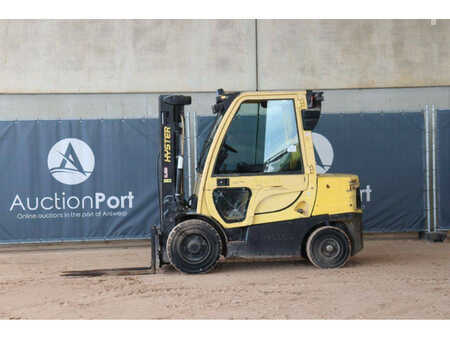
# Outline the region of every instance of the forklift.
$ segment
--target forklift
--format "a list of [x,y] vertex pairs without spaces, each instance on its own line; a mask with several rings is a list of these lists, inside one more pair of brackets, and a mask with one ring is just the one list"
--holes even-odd
[[169,263],[179,271],[190,274],[207,273],[213,269],[221,256],[227,258],[236,257],[257,258],[303,257],[319,268],[341,268],[349,258],[363,249],[362,215],[358,175],[348,174],[317,174],[312,135],[312,131],[319,121],[324,93],[310,90],[302,91],[258,92],[227,92],[220,88],[217,92],[216,102],[212,107],[215,120],[203,145],[196,167],[197,177],[192,195],[187,197],[184,190],[183,166],[186,122],[183,108],[191,103],[191,97],[182,95],[160,95],[159,100],[160,140],[160,154],[158,158],[160,225],[151,228],[152,252],[152,270]]

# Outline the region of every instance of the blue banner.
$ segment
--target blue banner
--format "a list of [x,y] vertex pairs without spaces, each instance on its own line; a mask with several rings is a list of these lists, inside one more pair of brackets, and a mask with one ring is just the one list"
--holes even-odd
[[0,122],[1,185],[0,204],[0,242],[47,242],[56,241],[149,238],[150,225],[159,223],[155,172],[158,147],[158,127],[157,120],[142,119],[128,120],[94,120],[28,121]]
[[[159,145],[158,119],[127,119],[123,120],[81,120],[0,122],[1,185],[0,204],[0,243],[149,238],[150,226],[159,223],[156,164]],[[318,173],[357,173],[361,181],[361,194],[364,211],[364,228],[366,232],[420,231],[425,228],[424,171],[424,141],[423,118],[421,113],[398,113],[366,114],[324,114],[313,134]],[[441,202],[448,200],[450,182],[444,174],[449,163],[448,152],[441,152],[439,156],[444,167],[440,168]],[[198,136],[199,153],[214,117],[200,117]],[[439,112],[442,128],[450,126],[450,114]],[[441,207],[440,224],[450,224],[450,215]],[[450,141],[445,130],[439,130],[441,148]]]

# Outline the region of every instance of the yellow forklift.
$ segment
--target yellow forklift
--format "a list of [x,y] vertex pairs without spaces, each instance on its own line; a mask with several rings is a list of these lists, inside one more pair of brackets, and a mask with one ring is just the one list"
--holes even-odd
[[337,268],[343,266],[349,259],[363,248],[362,227],[362,215],[358,176],[349,174],[317,174],[312,137],[312,131],[319,120],[324,93],[311,91],[251,92],[226,92],[219,88],[213,110],[215,120],[201,151],[197,165],[197,178],[193,195],[185,197],[183,171],[185,132],[184,106],[191,104],[191,97],[180,95],[163,95],[159,96],[161,148],[158,167],[159,182],[160,225],[152,228],[152,269],[165,264],[170,264],[180,271],[186,273],[206,273],[213,269],[220,257],[303,257],[319,268]]

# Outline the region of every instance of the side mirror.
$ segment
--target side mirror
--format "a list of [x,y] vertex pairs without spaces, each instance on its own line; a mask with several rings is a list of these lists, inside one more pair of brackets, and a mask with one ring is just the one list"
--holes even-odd
[[315,92],[308,90],[306,93],[307,104],[308,108],[302,110],[302,115],[303,127],[305,131],[312,131],[316,126],[319,120],[321,113],[321,109],[322,101],[324,100],[323,96],[323,92]]
[[316,126],[318,122],[320,117],[321,111],[320,109],[303,109],[302,112],[303,129],[306,131],[313,131]]

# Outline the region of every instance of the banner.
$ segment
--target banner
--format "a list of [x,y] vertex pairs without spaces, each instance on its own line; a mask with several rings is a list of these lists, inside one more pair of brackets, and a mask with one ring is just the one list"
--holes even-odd
[[158,150],[158,128],[157,120],[142,119],[128,120],[91,120],[31,121],[0,122],[1,185],[0,204],[0,242],[47,242],[56,241],[149,238],[150,224],[157,224],[159,220],[156,183],[156,154]]
[[[0,243],[6,243],[149,238],[150,226],[159,223],[156,165],[159,140],[158,119],[127,119],[123,120],[81,120],[0,122],[0,163],[2,169],[0,203]],[[421,231],[425,229],[424,170],[424,142],[423,117],[421,113],[358,114],[326,114],[322,116],[313,136],[318,173],[356,173],[360,177],[364,227],[365,232]],[[441,190],[440,201],[448,200],[450,181],[446,175],[449,162],[448,152],[441,151],[439,157]],[[214,117],[198,117],[198,155]],[[449,225],[450,213],[441,207],[440,224]],[[440,112],[441,128],[450,126],[450,117]],[[441,149],[449,140],[444,129],[440,134]]]

